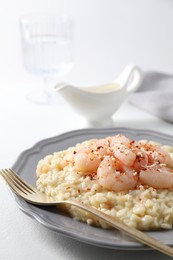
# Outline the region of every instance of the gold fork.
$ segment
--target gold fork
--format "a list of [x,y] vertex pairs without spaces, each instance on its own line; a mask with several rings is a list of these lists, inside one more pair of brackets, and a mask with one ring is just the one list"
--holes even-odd
[[114,218],[92,207],[85,206],[84,204],[74,201],[55,201],[50,197],[40,192],[35,188],[30,185],[25,181],[20,178],[12,169],[0,169],[0,174],[3,178],[11,190],[18,195],[28,202],[32,204],[42,205],[46,206],[57,205],[62,205],[66,204],[74,206],[86,211],[101,219],[113,227],[119,230],[124,232],[136,240],[163,253],[172,257],[173,257],[173,248],[161,242],[142,232],[125,224],[119,219],[114,217]]

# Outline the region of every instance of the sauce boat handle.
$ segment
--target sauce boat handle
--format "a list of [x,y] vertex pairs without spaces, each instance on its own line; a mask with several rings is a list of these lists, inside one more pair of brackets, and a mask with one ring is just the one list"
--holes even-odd
[[116,82],[120,84],[124,89],[125,87],[128,94],[129,94],[137,90],[139,87],[142,81],[142,73],[141,69],[137,66],[132,64],[128,64],[123,71],[117,79]]

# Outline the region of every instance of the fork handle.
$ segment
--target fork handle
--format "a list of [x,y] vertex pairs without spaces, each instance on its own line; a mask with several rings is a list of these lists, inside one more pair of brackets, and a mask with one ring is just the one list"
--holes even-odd
[[60,203],[65,204],[69,204],[73,206],[75,206],[88,212],[91,213],[106,222],[113,227],[119,230],[124,232],[135,239],[136,240],[144,244],[161,252],[172,257],[173,257],[173,248],[146,234],[140,231],[125,224],[120,220],[119,219],[114,217],[114,218],[98,210],[91,207],[86,206],[81,203],[72,201],[63,201]]

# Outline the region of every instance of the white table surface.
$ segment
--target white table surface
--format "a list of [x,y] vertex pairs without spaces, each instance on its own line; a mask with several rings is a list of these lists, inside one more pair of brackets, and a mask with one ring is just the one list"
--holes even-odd
[[[162,254],[152,251],[140,251],[136,252],[111,250],[85,244],[71,239],[47,229],[31,218],[25,215],[16,205],[3,180],[0,178],[0,245],[0,259],[7,260],[16,259],[14,260],[33,259],[60,259],[64,260],[69,259],[119,259],[149,259],[153,258],[162,259],[170,259]],[[22,92],[14,99],[15,90],[9,95],[8,91],[4,90],[0,98],[1,123],[0,132],[1,130],[0,141],[0,168],[9,167],[14,163],[20,152],[30,147],[39,140],[63,133],[63,132],[86,127],[85,120],[74,113],[62,100],[60,105],[48,106],[39,106],[28,103],[25,99]],[[126,127],[148,129],[154,130],[169,134],[172,133],[173,126],[132,106],[126,101],[114,117],[114,127]]]
[[[70,13],[76,24],[75,61],[75,66],[73,70],[65,79],[69,82],[86,85],[107,82],[114,79],[127,63],[135,63],[147,70],[154,70],[172,73],[173,63],[172,53],[173,39],[172,29],[173,17],[172,13],[173,7],[172,1],[151,0],[89,0],[85,1],[77,0],[68,0],[64,1],[56,0],[29,0],[8,0],[0,2],[0,124],[0,168],[12,166],[20,153],[34,145],[37,141],[69,131],[87,127],[85,120],[73,112],[62,100],[55,106],[39,106],[28,103],[25,98],[25,94],[29,91],[30,86],[35,86],[41,82],[34,77],[26,73],[22,66],[18,20],[20,15],[27,12],[49,11]],[[46,228],[20,211],[2,179],[0,177],[0,260],[35,260],[39,259],[46,260],[69,260],[126,259],[130,260],[139,259],[171,259],[163,254],[153,251],[121,251],[102,248],[85,244],[63,236]],[[114,127],[127,127],[153,130],[172,135],[173,126],[131,105],[126,101],[114,116]]]

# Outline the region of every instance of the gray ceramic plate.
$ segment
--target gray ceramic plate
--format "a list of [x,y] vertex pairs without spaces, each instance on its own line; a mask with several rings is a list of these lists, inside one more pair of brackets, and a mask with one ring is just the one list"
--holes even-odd
[[[15,201],[21,210],[48,228],[64,235],[90,244],[108,248],[128,250],[143,250],[148,248],[135,241],[118,231],[114,230],[104,230],[100,228],[90,226],[84,223],[78,222],[63,213],[52,208],[45,208],[32,205],[26,202],[18,196],[14,195]],[[21,154],[12,168],[22,177],[35,187],[36,178],[35,173],[37,162],[45,156],[54,152],[62,150],[85,140],[93,138],[101,138],[107,136],[114,135],[119,133],[127,136],[130,138],[138,140],[143,139],[153,140],[165,144],[173,146],[173,137],[152,131],[144,130],[138,130],[123,128],[112,128],[108,129],[86,129],[73,131],[38,142],[32,148],[25,151]],[[150,235],[163,242],[169,245],[173,245],[173,231],[156,231],[154,232],[149,232]]]

